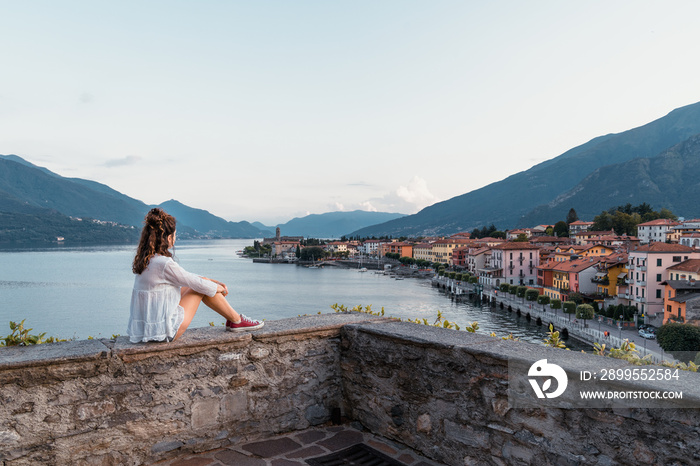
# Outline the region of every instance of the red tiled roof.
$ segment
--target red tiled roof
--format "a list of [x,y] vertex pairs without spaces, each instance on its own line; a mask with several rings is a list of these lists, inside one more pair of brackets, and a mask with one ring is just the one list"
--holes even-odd
[[599,257],[594,257],[592,258],[586,258],[567,261],[557,262],[555,266],[551,269],[558,271],[563,272],[579,272],[587,269],[596,265],[601,261]]
[[660,253],[665,252],[692,252],[695,250],[690,247],[678,244],[670,243],[658,242],[654,242],[647,245],[640,246],[631,252],[639,251],[640,252],[656,252]]
[[700,273],[700,259],[690,259],[670,267],[669,266],[668,270],[673,270]]
[[670,219],[658,219],[647,222],[638,224],[638,226],[661,226],[665,225],[670,226],[674,226],[681,225],[681,223]]
[[493,246],[493,249],[513,250],[524,249],[530,249],[532,250],[539,249],[539,247],[526,242],[506,242]]

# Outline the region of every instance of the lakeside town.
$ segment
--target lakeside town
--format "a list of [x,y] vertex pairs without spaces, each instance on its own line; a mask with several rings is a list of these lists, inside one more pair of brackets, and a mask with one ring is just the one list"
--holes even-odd
[[593,231],[594,222],[577,220],[568,223],[568,236],[552,234],[554,225],[544,225],[502,232],[497,236],[476,237],[475,233],[462,232],[446,237],[350,240],[346,239],[327,241],[282,236],[278,228],[275,238],[267,238],[244,251],[249,258],[255,253],[266,257],[265,261],[293,263],[313,266],[323,260],[326,264],[337,260],[361,269],[388,259],[395,265],[393,269],[412,271],[431,269],[433,275],[437,273],[467,278],[487,289],[502,290],[504,284],[532,289],[549,302],[557,300],[592,304],[597,313],[614,312],[614,317],[624,309],[624,319],[655,327],[671,322],[700,325],[700,219],[674,219],[661,218],[637,224],[637,236],[618,234],[613,230]]

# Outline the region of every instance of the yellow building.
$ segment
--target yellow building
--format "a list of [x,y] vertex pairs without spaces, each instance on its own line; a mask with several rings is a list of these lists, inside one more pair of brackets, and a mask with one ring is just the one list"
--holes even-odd
[[594,244],[589,246],[584,250],[582,250],[580,254],[587,257],[592,256],[608,256],[616,252],[615,248],[608,246],[600,244]]
[[468,239],[450,238],[438,240],[432,243],[431,254],[433,258],[432,261],[450,265],[452,264],[452,257],[454,249],[463,246],[468,245],[473,241]]
[[428,261],[433,262],[432,249],[432,243],[418,243],[413,246],[413,255],[414,259],[419,260],[424,260]]
[[596,284],[597,288],[596,293],[607,296],[617,296],[619,288],[627,285],[627,277],[628,271],[627,264],[629,255],[622,253],[608,255],[598,264],[598,273],[591,279]]

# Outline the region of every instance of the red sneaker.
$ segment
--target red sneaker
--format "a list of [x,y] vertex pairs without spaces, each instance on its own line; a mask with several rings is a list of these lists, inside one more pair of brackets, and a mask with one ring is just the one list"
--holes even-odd
[[231,331],[240,331],[253,330],[258,329],[264,326],[264,321],[253,320],[242,314],[240,314],[241,320],[238,324],[231,321],[227,320],[226,325],[226,330]]

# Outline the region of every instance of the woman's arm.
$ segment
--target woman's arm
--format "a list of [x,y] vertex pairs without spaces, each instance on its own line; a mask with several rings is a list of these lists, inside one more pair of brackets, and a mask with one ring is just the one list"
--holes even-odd
[[204,277],[202,277],[203,279],[208,280],[217,284],[217,293],[222,293],[223,296],[226,296],[229,292],[227,286],[223,283],[219,281],[210,278]]

